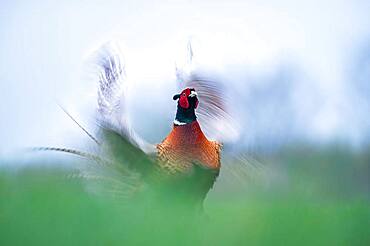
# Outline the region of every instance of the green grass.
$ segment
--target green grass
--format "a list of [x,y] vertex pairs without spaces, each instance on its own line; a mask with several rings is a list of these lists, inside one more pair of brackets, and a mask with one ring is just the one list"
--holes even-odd
[[[370,205],[367,192],[368,168],[366,156],[339,153],[335,154],[329,151],[313,152],[308,156],[302,153],[290,150],[286,153],[272,158],[273,162],[268,162],[268,170],[280,170],[282,178],[267,178],[270,182],[249,181],[241,187],[224,181],[228,178],[226,174],[220,177],[220,182],[206,201],[204,215],[195,215],[174,209],[150,206],[145,199],[133,201],[125,205],[116,200],[88,194],[84,182],[65,178],[66,170],[47,168],[29,168],[16,171],[2,171],[0,177],[0,245],[172,245],[370,245]],[[351,168],[341,162],[350,163]]]

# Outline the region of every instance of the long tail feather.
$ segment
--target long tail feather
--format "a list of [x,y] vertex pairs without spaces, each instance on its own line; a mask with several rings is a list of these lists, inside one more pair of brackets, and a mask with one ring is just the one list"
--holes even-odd
[[103,195],[115,198],[127,199],[138,191],[141,186],[141,181],[139,176],[135,173],[127,169],[122,165],[113,161],[109,161],[93,154],[84,152],[77,150],[65,148],[51,147],[36,147],[28,149],[31,151],[52,151],[66,153],[76,155],[87,159],[94,162],[79,168],[79,173],[72,173],[66,176],[67,178],[78,179],[89,181],[94,181],[88,183],[88,190],[97,195]]
[[77,150],[67,148],[51,147],[33,147],[28,150],[35,151],[53,151],[66,153],[75,155],[86,158],[87,159],[95,161],[104,162],[104,160],[98,156],[88,153]]
[[78,127],[84,131],[89,137],[91,139],[98,145],[101,145],[99,141],[91,134],[76,120],[62,105],[58,103],[58,105],[69,118],[76,123]]

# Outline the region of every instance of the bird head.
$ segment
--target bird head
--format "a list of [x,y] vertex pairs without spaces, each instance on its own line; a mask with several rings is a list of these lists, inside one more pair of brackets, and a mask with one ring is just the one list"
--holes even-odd
[[184,110],[194,109],[197,108],[198,104],[199,100],[198,102],[197,94],[194,88],[186,88],[179,94],[177,94],[173,96],[173,100],[178,100],[178,107],[180,107]]

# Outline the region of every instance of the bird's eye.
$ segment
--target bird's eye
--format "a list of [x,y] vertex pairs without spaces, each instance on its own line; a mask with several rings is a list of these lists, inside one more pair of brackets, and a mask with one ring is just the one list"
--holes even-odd
[[181,95],[186,96],[186,94],[184,93]]

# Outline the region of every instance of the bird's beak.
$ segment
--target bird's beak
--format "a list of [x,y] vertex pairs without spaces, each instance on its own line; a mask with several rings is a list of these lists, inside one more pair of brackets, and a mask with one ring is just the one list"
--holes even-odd
[[193,91],[190,92],[192,93],[188,96],[191,97],[198,96],[197,92]]

